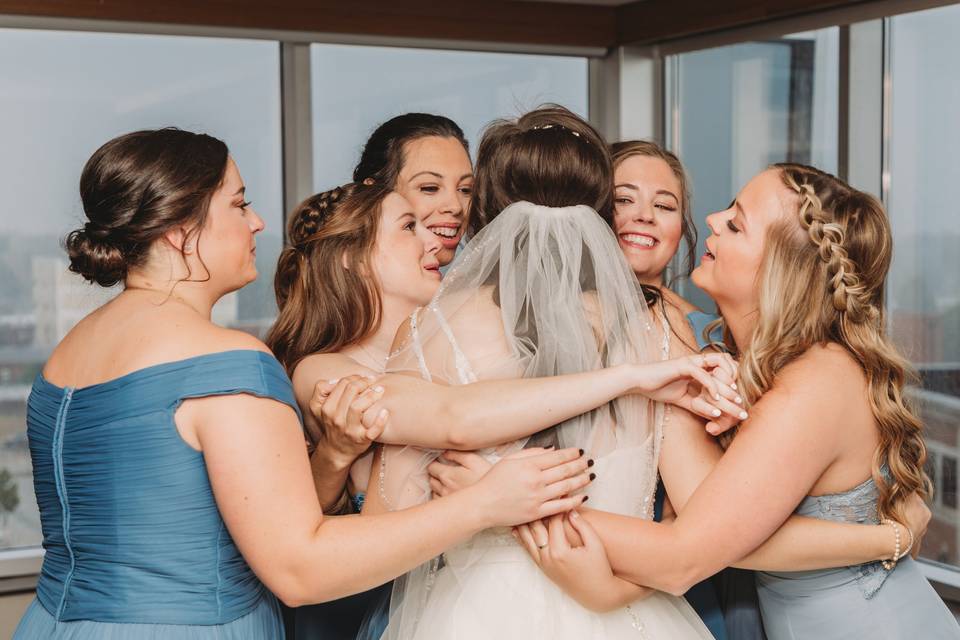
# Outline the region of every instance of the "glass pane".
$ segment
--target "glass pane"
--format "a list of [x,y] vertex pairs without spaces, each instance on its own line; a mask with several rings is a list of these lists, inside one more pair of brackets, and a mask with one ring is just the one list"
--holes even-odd
[[583,116],[587,115],[588,89],[587,62],[585,58],[553,56],[431,50],[323,44],[311,46],[312,97],[314,149],[314,185],[319,191],[348,182],[365,140],[378,124],[396,115],[417,111],[444,115],[456,121],[464,131],[474,152],[481,129],[495,118],[517,116],[543,103],[558,103]]
[[25,434],[25,404],[31,384],[55,343],[86,313],[114,293],[89,285],[66,271],[66,258],[58,244],[65,234],[83,222],[77,184],[84,162],[98,146],[114,136],[137,129],[172,126],[209,133],[225,140],[240,168],[255,207],[267,222],[267,230],[258,238],[258,262],[262,271],[258,282],[224,301],[215,311],[215,320],[261,334],[273,316],[272,274],[281,245],[282,201],[278,43],[197,38],[0,29],[0,189],[4,194],[0,224],[0,548],[40,544],[41,537]]
[[[671,106],[678,125],[669,143],[684,163],[691,177],[694,215],[701,236],[697,255],[702,255],[706,215],[726,207],[744,184],[771,163],[789,161],[811,164],[835,174],[837,166],[839,47],[839,29],[829,28],[768,41],[744,43],[673,56],[669,62],[675,70],[673,92],[677,103]],[[708,298],[688,281],[681,285],[681,293],[695,304],[706,309],[714,308]]]
[[917,391],[930,450],[936,451],[942,461],[933,518],[924,541],[923,556],[959,565],[960,514],[957,510],[957,466],[960,423],[960,235],[956,189],[960,181],[960,167],[955,156],[960,144],[960,123],[956,114],[960,99],[960,79],[956,72],[956,61],[960,59],[960,5],[898,16],[891,19],[891,108],[889,184],[888,204],[895,240],[894,261],[888,287],[891,330],[897,343],[919,368],[923,388]]

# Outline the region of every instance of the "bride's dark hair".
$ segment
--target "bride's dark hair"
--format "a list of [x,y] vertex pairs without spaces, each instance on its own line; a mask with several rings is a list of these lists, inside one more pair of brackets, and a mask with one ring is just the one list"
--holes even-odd
[[558,207],[580,205],[590,206],[609,222],[613,211],[613,176],[612,163],[608,148],[599,133],[587,122],[566,108],[556,105],[545,105],[514,120],[496,120],[485,129],[478,148],[475,178],[469,218],[475,230],[481,229],[511,203],[525,201],[544,206]]

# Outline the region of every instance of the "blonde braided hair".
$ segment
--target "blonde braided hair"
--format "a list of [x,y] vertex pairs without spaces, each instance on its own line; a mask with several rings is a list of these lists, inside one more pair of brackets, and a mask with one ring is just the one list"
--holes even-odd
[[758,319],[749,343],[741,349],[740,389],[747,404],[755,403],[774,384],[777,373],[817,344],[835,343],[843,347],[864,370],[870,405],[877,424],[879,439],[871,473],[879,491],[878,516],[904,522],[903,503],[914,492],[928,498],[933,488],[924,470],[926,453],[921,422],[903,395],[904,385],[916,379],[910,364],[898,351],[885,332],[883,302],[886,279],[892,256],[892,237],[886,212],[875,198],[816,168],[795,164],[773,165],[790,194],[795,213],[768,228],[763,259],[758,276],[759,294]]
[[832,291],[832,302],[835,309],[845,314],[843,318],[857,323],[875,321],[880,317],[879,309],[871,302],[869,293],[857,274],[855,266],[844,246],[845,229],[840,223],[827,220],[821,201],[809,182],[797,183],[796,178],[792,173],[784,172],[784,180],[788,186],[796,192],[800,200],[798,217],[802,227],[807,231],[813,244],[817,247],[820,258],[827,266],[827,271]]

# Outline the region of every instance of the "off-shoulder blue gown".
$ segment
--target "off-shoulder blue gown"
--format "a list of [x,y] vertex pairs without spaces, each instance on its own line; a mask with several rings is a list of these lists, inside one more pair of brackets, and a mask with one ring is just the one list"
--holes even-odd
[[38,375],[28,400],[27,422],[36,496],[40,510],[45,556],[35,598],[14,633],[14,639],[127,640],[217,640],[282,639],[283,629],[276,600],[258,580],[238,550],[226,528],[212,493],[203,454],[181,440],[173,416],[184,399],[244,393],[276,400],[298,411],[289,379],[280,364],[269,354],[253,350],[232,350],[148,367],[104,383],[78,388],[60,388]]

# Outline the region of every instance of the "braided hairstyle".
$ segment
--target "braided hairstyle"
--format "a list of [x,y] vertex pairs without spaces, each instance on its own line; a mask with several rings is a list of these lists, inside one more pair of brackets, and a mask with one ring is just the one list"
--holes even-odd
[[348,345],[364,339],[379,328],[381,309],[379,285],[371,265],[371,258],[379,229],[381,204],[391,190],[383,186],[351,183],[307,198],[290,216],[287,231],[290,244],[280,253],[274,281],[278,315],[266,338],[266,343],[291,376],[297,364],[308,354],[337,352]]
[[924,470],[926,455],[921,422],[904,397],[903,386],[915,378],[909,363],[897,350],[885,332],[883,304],[885,284],[892,257],[892,235],[884,208],[874,197],[853,188],[836,177],[809,166],[788,163],[773,165],[791,195],[792,213],[769,229],[759,275],[759,318],[750,342],[741,354],[740,384],[745,403],[753,403],[773,385],[777,373],[813,346],[829,342],[841,345],[859,364],[866,376],[871,409],[877,423],[880,439],[871,471],[879,490],[879,516],[903,522],[903,503],[914,491],[929,497],[932,485]]

